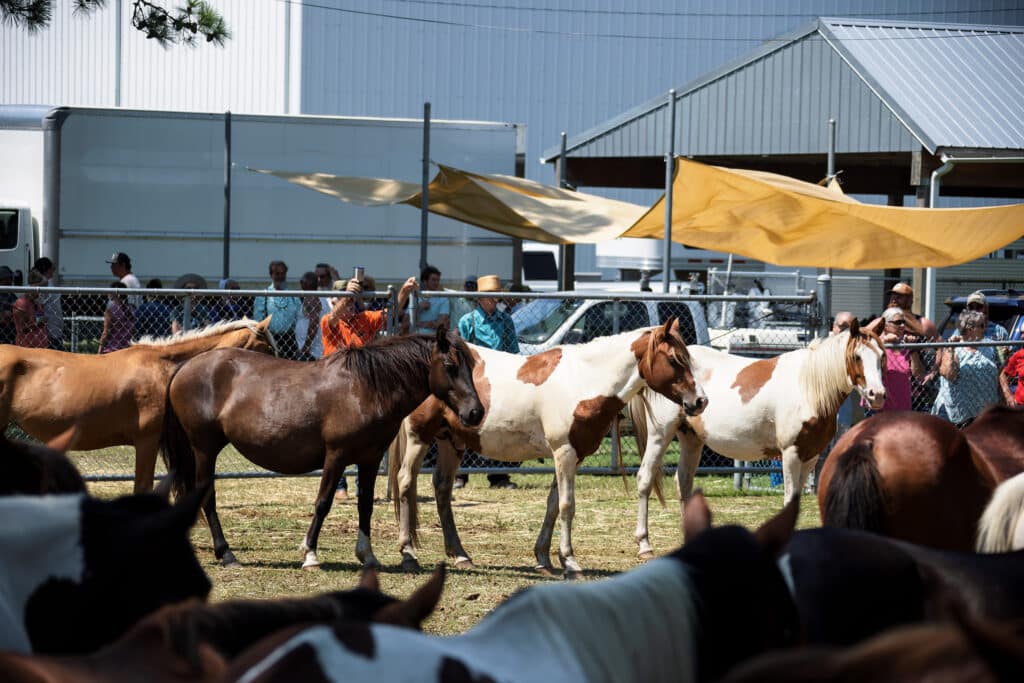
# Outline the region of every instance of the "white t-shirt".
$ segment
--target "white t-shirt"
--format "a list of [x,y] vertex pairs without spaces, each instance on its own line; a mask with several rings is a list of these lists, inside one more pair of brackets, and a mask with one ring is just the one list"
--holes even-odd
[[[121,282],[129,289],[141,289],[142,287],[138,278],[132,273],[128,273],[121,278]],[[142,304],[142,295],[133,295],[127,297],[128,303],[136,308]]]

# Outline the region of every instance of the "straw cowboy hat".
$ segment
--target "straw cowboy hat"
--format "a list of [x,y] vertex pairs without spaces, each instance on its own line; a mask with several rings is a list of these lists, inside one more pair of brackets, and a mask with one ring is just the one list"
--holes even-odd
[[503,291],[500,279],[497,275],[485,275],[477,278],[477,292],[498,292]]

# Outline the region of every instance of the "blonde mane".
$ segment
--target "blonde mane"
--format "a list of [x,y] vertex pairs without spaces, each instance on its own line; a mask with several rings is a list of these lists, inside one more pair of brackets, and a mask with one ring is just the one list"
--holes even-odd
[[879,337],[870,331],[861,329],[856,337],[852,337],[849,330],[823,338],[816,339],[801,353],[807,353],[799,381],[807,401],[813,412],[818,415],[831,415],[836,413],[852,389],[848,385],[850,381],[849,369],[857,346],[874,340],[884,355],[884,347]]
[[[175,345],[203,338],[225,334],[237,330],[245,328],[255,332],[258,322],[245,317],[238,320],[225,320],[214,323],[207,326],[177,333],[162,337],[144,336],[133,342],[131,346],[146,346],[151,347]],[[276,356],[278,352],[276,341],[268,329],[266,333]]]

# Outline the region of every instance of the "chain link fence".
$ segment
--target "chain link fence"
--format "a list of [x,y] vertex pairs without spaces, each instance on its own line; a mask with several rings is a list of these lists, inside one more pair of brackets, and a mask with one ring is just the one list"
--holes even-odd
[[[413,293],[406,309],[398,311],[395,288],[360,295],[316,290],[163,289],[0,287],[0,342],[52,348],[75,353],[107,353],[145,338],[163,338],[227,320],[272,316],[270,326],[282,357],[310,361],[323,355],[321,322],[338,296],[355,299],[357,309],[380,321],[380,335],[433,331],[443,319],[470,342],[515,353],[535,354],[558,345],[585,343],[598,337],[660,324],[673,317],[679,320],[681,333],[688,344],[703,344],[743,355],[764,357],[807,346],[823,325],[813,296],[779,296],[752,291],[757,282],[745,292],[662,294],[582,292],[568,296],[563,293],[438,291]],[[981,343],[982,355],[993,357],[991,366],[976,362],[966,344],[932,343],[890,347],[893,354],[919,353],[923,372],[911,380],[912,409],[935,413],[961,423],[980,406],[999,400],[998,367],[1016,342]],[[583,472],[616,473],[621,465],[631,472],[641,461],[627,416],[620,424],[622,451],[618,451],[611,433],[585,464]],[[89,479],[130,479],[134,468],[131,446],[74,455]],[[769,474],[780,472],[777,460],[741,464],[706,449],[701,460],[702,472],[744,472],[749,484],[770,486]],[[218,460],[219,476],[269,476],[229,448]],[[465,471],[514,472],[520,464],[504,463],[468,451],[462,463]],[[961,372],[953,379],[939,372],[940,348],[959,347]],[[554,471],[551,461],[527,461],[520,466],[529,471]],[[678,444],[673,441],[664,459],[669,472],[678,464]],[[850,423],[862,418],[867,412],[852,399]]]

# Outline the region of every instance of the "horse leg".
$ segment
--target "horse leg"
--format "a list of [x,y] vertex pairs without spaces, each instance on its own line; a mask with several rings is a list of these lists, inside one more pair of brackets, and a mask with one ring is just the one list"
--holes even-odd
[[433,483],[435,491],[435,499],[442,528],[446,555],[455,559],[455,567],[464,569],[473,568],[473,562],[463,547],[454,520],[451,504],[454,478],[462,459],[464,449],[456,449],[450,441],[438,440],[438,456],[433,477]]
[[211,482],[210,492],[202,506],[211,534],[214,546],[215,557],[226,567],[241,566],[231,551],[223,531],[216,508],[215,473],[216,458],[223,445],[209,444],[202,447],[193,447],[196,466],[197,485],[202,486],[207,482]]
[[793,445],[784,449],[782,455],[782,464],[784,479],[784,505],[788,504],[793,498],[801,493],[807,476],[817,461],[817,456],[806,463],[801,462],[797,446]]
[[564,579],[575,579],[581,576],[583,570],[575,559],[572,544],[572,527],[575,511],[575,499],[574,488],[576,471],[578,466],[578,461],[575,449],[570,446],[564,446],[556,451],[555,456],[556,477],[558,486],[558,502],[561,527],[559,554],[559,559],[564,571]]
[[662,468],[665,451],[673,435],[671,431],[667,436],[660,430],[655,429],[648,432],[648,438],[637,476],[637,490],[638,500],[637,523],[634,535],[639,547],[638,557],[642,562],[654,558],[654,552],[649,540],[648,510],[651,490],[655,487],[656,478],[662,476]]
[[553,566],[550,559],[550,548],[555,520],[559,512],[558,479],[556,475],[552,480],[549,490],[546,512],[534,549],[537,564],[535,568],[540,573],[547,576],[553,575]]
[[306,535],[299,549],[304,557],[302,568],[309,570],[319,569],[320,563],[317,554],[318,539],[323,523],[333,504],[334,494],[345,467],[344,463],[339,452],[329,452],[326,456],[318,492],[314,504],[314,514]]
[[[422,570],[415,553],[416,533],[418,522],[417,480],[422,466],[422,462],[431,444],[422,442],[411,430],[405,436],[405,445],[399,470],[397,474],[396,489],[394,495],[398,514],[399,530],[399,547],[402,558],[401,565],[403,572],[418,572]],[[407,429],[406,421],[403,421],[400,429]],[[397,453],[390,456],[397,457]]]
[[356,556],[363,564],[363,568],[376,568],[381,565],[373,553],[370,537],[371,533],[371,525],[375,488],[375,482],[383,455],[384,445],[378,447],[374,445],[369,447],[378,449],[379,455],[371,461],[359,463],[358,474],[359,495],[357,501],[357,506],[359,518],[359,529],[356,545]]
[[135,460],[134,493],[139,494],[151,491],[153,487],[155,468],[159,445],[159,430],[154,434],[146,434],[137,439],[134,445],[136,453]]

